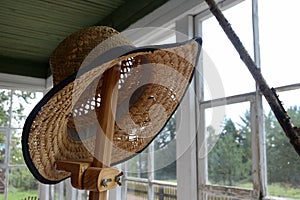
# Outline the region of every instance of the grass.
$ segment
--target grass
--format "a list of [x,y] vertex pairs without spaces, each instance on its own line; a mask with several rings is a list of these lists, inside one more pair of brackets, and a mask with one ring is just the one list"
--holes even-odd
[[[280,197],[291,198],[296,199],[300,199],[300,188],[294,188],[291,186],[286,184],[282,184],[276,183],[278,184],[269,184],[268,187],[268,194],[269,196]],[[252,184],[250,183],[247,183],[239,185],[239,187],[246,188],[252,188]]]
[[[298,199],[300,200],[300,188],[291,187],[293,186],[286,184],[274,183],[268,185],[268,195],[270,196],[286,198]],[[252,183],[240,183],[236,185],[236,187],[248,189],[252,189],[253,187]]]
[[297,188],[293,188],[287,185],[277,184],[272,184],[268,186],[268,192],[270,196],[283,197],[287,198],[300,199],[300,188],[296,189]]
[[[277,183],[278,184],[269,184],[268,187],[268,195],[271,196],[278,197],[291,198],[296,199],[300,199],[300,188],[294,188],[291,186],[285,184],[281,184]],[[239,187],[246,188],[252,188],[252,184],[250,183],[247,183],[239,185]]]
[[[9,188],[8,193],[8,199],[11,200],[21,200],[26,198],[30,196],[38,196],[38,191],[36,190],[21,190],[13,188]],[[4,199],[4,194],[0,194],[0,199]]]

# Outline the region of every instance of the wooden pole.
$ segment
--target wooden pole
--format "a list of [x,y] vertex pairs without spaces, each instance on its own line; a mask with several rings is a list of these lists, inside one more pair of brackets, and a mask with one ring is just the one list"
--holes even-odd
[[287,136],[290,140],[290,142],[294,147],[294,148],[300,157],[300,128],[293,126],[288,115],[283,106],[276,93],[275,89],[269,87],[263,76],[253,60],[250,56],[240,40],[223,14],[218,7],[214,0],[205,0],[209,6],[212,13],[215,16],[223,30],[239,54],[241,59],[248,68],[253,77],[258,85],[260,90],[266,99],[277,119]]
[[[118,83],[120,75],[120,71],[118,67],[113,67],[105,72],[103,75],[103,79],[101,95],[101,106],[97,112],[97,116],[101,129],[97,131],[96,139],[95,144],[95,153],[93,161],[92,166],[101,168],[110,167],[111,161],[111,156],[112,146],[111,144],[113,140],[114,129],[116,109],[117,105],[118,87]],[[91,191],[89,197],[90,200],[107,200],[107,191],[103,192],[95,192]]]

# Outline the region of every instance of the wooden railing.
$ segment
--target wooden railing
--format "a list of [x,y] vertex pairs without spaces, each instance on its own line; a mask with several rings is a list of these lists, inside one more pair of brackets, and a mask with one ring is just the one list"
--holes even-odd
[[38,200],[40,199],[36,196],[29,196],[27,197],[26,197],[23,199],[21,200]]
[[[153,194],[154,196],[154,200],[173,200],[177,199],[177,183],[168,182],[162,181],[154,181],[150,182],[146,179],[135,178],[129,177],[131,178],[127,178],[127,194],[130,195],[131,199],[136,200],[148,200],[149,194],[149,186],[152,185]],[[200,199],[211,200],[225,200],[248,199],[254,199],[256,196],[252,189],[248,189],[233,187],[226,186],[208,185],[198,187]]]
[[[153,191],[154,197],[155,200],[173,200],[177,199],[177,185],[178,184],[169,182],[161,181],[152,181],[151,183],[153,187]],[[145,179],[137,179],[135,180],[127,180],[127,192],[128,194],[136,196],[136,199],[143,200],[148,200],[149,182]]]

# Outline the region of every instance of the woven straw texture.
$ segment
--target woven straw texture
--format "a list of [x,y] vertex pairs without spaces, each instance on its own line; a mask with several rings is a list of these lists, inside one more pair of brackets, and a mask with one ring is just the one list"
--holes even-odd
[[78,71],[80,67],[84,67],[83,62],[93,49],[97,47],[98,55],[112,48],[119,46],[128,45],[132,45],[132,43],[127,40],[120,34],[115,30],[109,27],[101,26],[97,26],[95,27],[89,27],[72,34],[60,43],[53,53],[50,59],[50,66],[53,77],[53,85],[55,86],[65,79],[69,76]]
[[[35,170],[45,179],[40,181],[48,183],[44,180],[55,181],[60,181],[68,177],[69,173],[55,170],[55,164],[56,160],[77,159],[92,159],[95,145],[95,133],[100,129],[97,117],[97,111],[101,104],[101,98],[102,74],[111,67],[118,66],[120,70],[120,80],[116,86],[119,91],[114,135],[113,141],[109,141],[113,146],[111,162],[115,164],[123,161],[131,157],[145,148],[161,130],[176,109],[182,98],[191,78],[200,49],[198,42],[194,40],[181,44],[165,47],[161,46],[156,50],[145,49],[116,58],[101,65],[90,69],[62,87],[60,82],[75,72],[91,63],[100,52],[89,54],[103,42],[103,38],[118,35],[114,40],[114,44],[108,48],[101,46],[102,52],[113,47],[132,44],[121,37],[117,32],[109,28],[104,28],[94,27],[79,32],[66,39],[55,51],[51,59],[51,64],[55,86],[50,92],[57,87],[62,88],[46,99],[45,103],[39,105],[39,110],[33,118],[25,122],[30,127],[28,131],[22,134],[27,137],[28,148],[22,151],[28,151],[33,165],[28,167]],[[93,40],[97,44],[90,44]]]

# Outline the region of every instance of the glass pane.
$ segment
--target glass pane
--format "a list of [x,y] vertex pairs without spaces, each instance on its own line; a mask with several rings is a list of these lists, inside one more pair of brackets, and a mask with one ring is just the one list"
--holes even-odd
[[154,162],[153,170],[151,173],[154,172],[154,179],[168,181],[172,182],[176,182],[176,123],[175,116],[172,116],[169,121],[164,128],[158,135],[153,142],[152,142],[154,146],[154,150],[150,151],[152,148],[148,147],[143,151],[136,156],[131,159],[127,161],[127,176],[139,178],[148,178],[148,173],[150,173],[148,164],[148,159],[153,156]]
[[20,164],[24,164],[24,161],[22,151],[21,136],[22,138],[22,129],[11,129],[11,133],[10,148],[10,164],[13,165]]
[[37,197],[38,195],[38,183],[32,175],[27,168],[13,168],[10,170],[9,179],[8,199],[21,199],[31,197]]
[[10,108],[11,98],[11,94],[10,90],[2,89],[0,89],[0,127],[7,127],[9,124]]
[[148,184],[146,183],[142,183],[130,181],[128,181],[127,184],[127,199],[146,200],[148,199]]
[[6,169],[0,168],[0,199],[2,199],[0,200],[5,199],[5,188],[6,190],[5,186],[6,182],[5,184],[6,181],[5,178],[6,180],[6,176],[5,173],[6,175],[5,170]]
[[[207,142],[210,146],[210,151],[208,154],[208,183],[226,186],[234,186],[244,188],[253,188],[252,179],[251,138],[249,103],[246,103],[240,103],[226,106],[227,114],[223,122],[222,127],[220,132],[216,131],[214,127],[209,124],[206,126],[207,134]],[[206,109],[205,115],[208,116],[212,109]]]
[[[215,84],[218,84],[220,88],[224,87],[226,96],[230,96],[242,93],[251,92],[255,90],[255,83],[250,73],[247,68],[240,59],[240,57],[227,37],[214,17],[211,17],[203,22],[203,50],[204,54],[203,58],[204,66],[204,80],[206,80],[206,85],[204,97],[206,101],[213,98],[222,98],[221,93],[213,95]],[[246,0],[225,11],[224,14],[228,19],[232,26],[250,54],[252,55],[253,50],[251,8],[251,0]],[[221,84],[214,81],[216,76],[221,77]],[[216,70],[218,74],[211,72]]]
[[300,70],[299,66],[300,64],[299,55],[300,37],[299,39],[300,32],[298,19],[300,18],[300,14],[299,10],[300,4],[300,0],[289,0],[288,4],[278,0],[265,0],[259,2],[260,37],[262,73],[269,84],[273,87],[296,83],[299,83],[299,77],[298,75]]
[[176,200],[177,198],[177,188],[174,184],[174,186],[167,185],[169,186],[163,185],[154,185],[154,191],[155,195],[154,199],[160,200],[161,199],[172,200]]
[[17,128],[22,128],[26,119],[26,118],[34,107],[42,97],[43,94],[40,92],[29,92],[25,91],[15,90],[13,92],[13,96],[12,115],[12,127]]
[[166,125],[159,135],[158,135],[154,141],[154,179],[159,180],[169,181],[172,182],[176,182],[176,127],[176,121],[175,116],[173,116]]
[[147,178],[148,176],[148,158],[147,154],[148,150],[147,149],[143,151],[143,152],[127,161],[127,176],[131,177],[142,178]]
[[3,164],[5,161],[6,143],[6,131],[2,130],[0,130],[0,164]]
[[[272,111],[270,111],[269,107],[265,106],[265,122],[266,140],[267,162],[268,191],[270,196],[275,196],[279,197],[300,199],[300,189],[299,185],[300,181],[300,176],[299,172],[300,160],[298,155],[295,151],[279,124]],[[280,100],[284,102],[284,106],[288,113],[290,117],[293,124],[299,127],[300,125],[300,104],[298,100],[300,96],[300,89],[291,91],[279,93]]]

